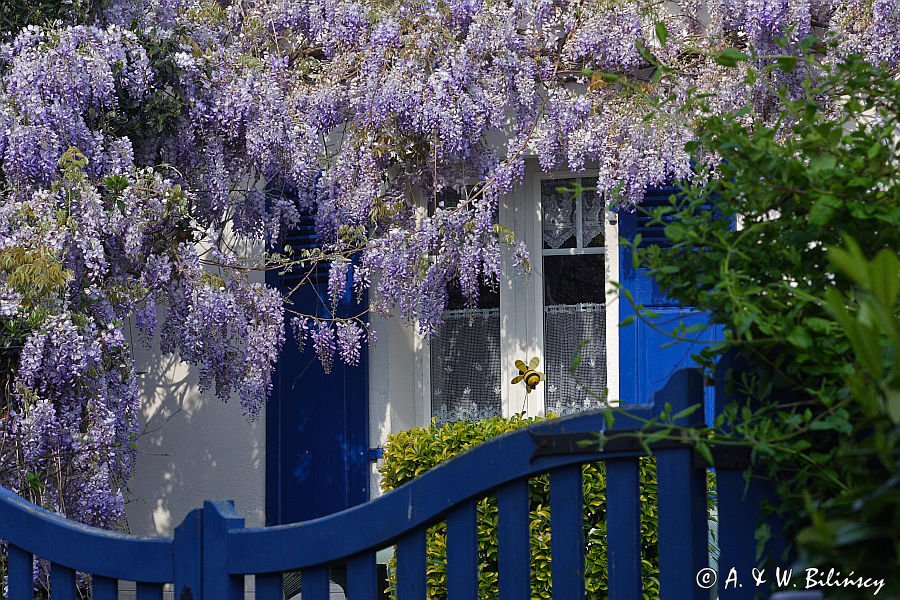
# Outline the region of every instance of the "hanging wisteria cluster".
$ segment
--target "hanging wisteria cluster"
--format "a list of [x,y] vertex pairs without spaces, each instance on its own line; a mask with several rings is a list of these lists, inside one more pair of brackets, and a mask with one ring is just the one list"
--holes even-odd
[[[360,318],[332,319],[334,306],[347,289],[369,295],[371,308],[391,311],[429,333],[438,328],[452,280],[474,306],[482,281],[497,280],[505,245],[516,269],[528,270],[527,251],[495,222],[500,198],[521,182],[529,156],[544,169],[598,169],[598,187],[625,210],[639,202],[646,187],[690,174],[691,113],[655,110],[659,103],[714,91],[708,107],[723,111],[751,105],[748,121],[770,114],[774,86],[801,84],[777,69],[748,81],[745,62],[735,68],[716,59],[717,52],[732,46],[754,55],[751,65],[771,64],[768,55],[810,51],[803,38],[815,34],[823,63],[853,52],[895,69],[900,58],[900,4],[887,0],[812,1],[722,0],[661,3],[642,0],[233,0],[110,0],[72,21],[2,33],[0,52],[0,165],[3,183],[0,216],[0,306],[5,364],[13,364],[0,417],[0,483],[75,519],[108,527],[122,522],[122,491],[131,473],[138,406],[137,377],[124,333],[128,322],[200,371],[200,384],[225,400],[237,396],[249,417],[255,417],[271,389],[271,373],[284,339],[285,309],[295,339],[312,347],[327,371],[336,357],[354,365],[370,332]],[[254,270],[288,270],[296,262],[330,261],[330,278],[319,314],[304,314],[283,303],[282,290],[251,282]],[[285,236],[308,215],[314,216],[319,251],[283,252]],[[442,201],[450,189],[463,199],[452,207]]]

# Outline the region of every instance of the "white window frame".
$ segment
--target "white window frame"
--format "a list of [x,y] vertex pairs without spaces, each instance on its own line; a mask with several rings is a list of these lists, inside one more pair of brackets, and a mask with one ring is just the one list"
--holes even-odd
[[[513,385],[511,381],[518,372],[514,364],[515,359],[527,360],[534,356],[544,357],[544,281],[543,256],[550,255],[605,254],[607,374],[608,397],[613,405],[619,394],[619,317],[618,294],[611,282],[619,280],[619,256],[618,223],[609,217],[615,213],[606,213],[603,247],[543,249],[543,231],[541,199],[541,183],[546,180],[597,177],[598,170],[541,172],[536,159],[526,160],[526,180],[511,193],[500,199],[499,223],[515,233],[517,241],[524,242],[531,259],[531,276],[525,279],[515,273],[512,264],[512,248],[504,247],[502,253],[503,268],[499,284],[501,332],[501,414],[507,418],[522,411],[528,416],[543,416],[545,412],[544,385],[539,385],[531,394],[525,394],[522,384]],[[415,357],[417,422],[421,426],[429,426],[432,416],[430,345],[426,337],[416,332],[413,337]],[[580,240],[582,206],[577,202],[577,230]]]

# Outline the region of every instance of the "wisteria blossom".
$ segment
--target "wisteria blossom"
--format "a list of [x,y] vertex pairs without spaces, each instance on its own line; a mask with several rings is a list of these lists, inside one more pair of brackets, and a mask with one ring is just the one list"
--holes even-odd
[[[336,303],[368,292],[368,308],[391,312],[430,334],[438,330],[452,281],[474,307],[482,282],[497,281],[505,251],[516,271],[529,272],[526,247],[496,226],[499,199],[522,181],[527,157],[535,157],[542,169],[598,170],[598,186],[619,210],[632,210],[648,186],[691,175],[691,114],[677,109],[691,93],[711,93],[708,111],[747,109],[748,126],[772,113],[773,86],[801,86],[801,78],[772,67],[775,54],[804,53],[806,36],[817,35],[823,65],[853,53],[895,70],[900,59],[900,4],[890,0],[721,0],[662,3],[639,0],[419,0],[377,3],[358,0],[112,0],[62,21],[3,33],[0,57],[0,310],[6,362],[14,365],[0,423],[0,483],[74,519],[109,527],[120,526],[136,428],[138,378],[124,332],[129,321],[148,344],[158,334],[161,349],[197,366],[202,387],[224,400],[237,399],[250,419],[257,415],[271,389],[271,374],[289,325],[296,343],[310,345],[327,372],[336,358],[357,365],[364,341],[373,339],[363,317],[336,317]],[[329,273],[320,311],[305,315],[276,289],[252,280],[253,271],[288,271]],[[314,218],[317,249],[284,250],[287,235]],[[738,66],[720,65],[715,56],[729,46],[752,57]],[[451,189],[463,198],[451,207],[442,200]],[[754,79],[745,77],[752,67],[764,67]]]

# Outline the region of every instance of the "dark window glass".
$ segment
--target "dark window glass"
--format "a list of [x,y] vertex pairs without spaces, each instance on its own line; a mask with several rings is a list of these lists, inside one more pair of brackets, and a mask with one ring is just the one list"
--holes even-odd
[[[480,309],[499,308],[500,304],[500,297],[499,288],[496,284],[488,285],[482,282],[479,287],[479,299],[475,308]],[[448,301],[447,310],[457,310],[467,308],[465,299],[459,286],[457,281],[454,280],[448,287]]]
[[582,303],[605,304],[605,254],[590,254],[588,255],[561,255],[544,257],[544,306],[561,305],[572,305]]

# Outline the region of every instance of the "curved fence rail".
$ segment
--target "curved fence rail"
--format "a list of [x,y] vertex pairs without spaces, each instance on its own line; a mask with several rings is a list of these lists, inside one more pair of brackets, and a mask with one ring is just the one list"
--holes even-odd
[[[642,598],[639,458],[646,453],[626,436],[600,446],[599,436],[639,428],[669,403],[672,415],[703,400],[703,382],[695,371],[678,371],[650,404],[629,406],[627,412],[618,414],[610,431],[602,411],[542,422],[484,443],[369,503],[319,519],[278,527],[246,528],[230,501],[209,501],[189,515],[171,538],[140,538],[78,525],[37,507],[4,490],[0,490],[0,538],[8,542],[9,600],[32,599],[32,563],[35,556],[50,561],[52,600],[76,598],[77,587],[92,586],[94,600],[116,599],[116,580],[137,581],[137,600],[162,597],[163,583],[173,583],[176,600],[235,600],[245,597],[245,576],[254,575],[256,599],[284,600],[286,572],[301,571],[303,600],[329,598],[329,569],[338,565],[346,571],[345,591],[351,600],[378,598],[376,551],[394,545],[396,560],[396,595],[399,600],[426,598],[426,530],[435,523],[446,522],[447,597],[477,599],[479,575],[477,502],[486,496],[497,497],[497,557],[500,600],[530,599],[530,528],[529,478],[549,473],[552,589],[554,598],[572,600],[584,597],[585,542],[583,525],[582,464],[603,460],[606,466],[606,523],[609,597],[626,600]],[[707,599],[711,591],[696,584],[697,573],[709,566],[706,468],[696,460],[690,444],[666,442],[654,446],[657,473],[659,574],[661,597]],[[758,502],[745,495],[740,463],[719,465],[719,520],[736,518],[754,524]],[[752,526],[734,528],[741,540],[722,530],[720,563],[749,570],[754,565]],[[699,426],[704,411],[696,411],[678,420],[681,426]],[[754,597],[749,585],[746,595],[736,589],[730,598]]]
[[50,580],[53,600],[66,600],[78,597],[76,572],[92,574],[93,600],[111,600],[117,597],[117,578],[137,582],[137,596],[140,600],[162,598],[163,584],[175,580],[173,571],[174,559],[173,538],[144,538],[116,533],[79,524],[40,508],[0,487],[0,538],[7,542],[8,600],[31,600],[33,596],[33,557],[40,557],[50,562]]

